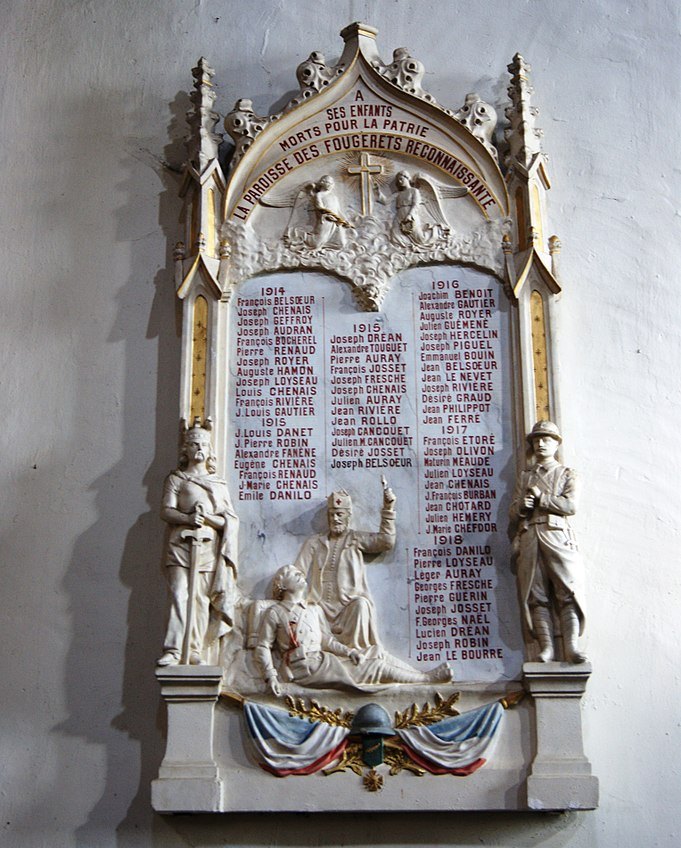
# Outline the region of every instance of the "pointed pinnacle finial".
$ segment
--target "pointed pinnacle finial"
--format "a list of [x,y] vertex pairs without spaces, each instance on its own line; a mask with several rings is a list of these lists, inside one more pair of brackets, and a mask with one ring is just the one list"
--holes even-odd
[[516,53],[508,67],[511,77],[508,93],[512,103],[505,111],[511,125],[504,133],[510,149],[505,163],[510,169],[516,161],[527,169],[538,154],[542,153],[541,140],[543,134],[542,130],[536,127],[535,119],[540,111],[531,104],[531,96],[534,91],[530,83],[529,74],[531,67],[520,53]]
[[379,30],[365,23],[356,21],[343,28],[340,33],[345,43],[344,50],[339,63],[347,67],[357,54],[361,54],[370,64],[381,61],[377,51],[376,37]]
[[350,24],[340,31],[340,35],[344,40],[346,42],[352,38],[356,38],[360,36],[364,36],[375,40],[378,33],[377,29],[365,23],[357,21]]
[[198,84],[205,84],[212,85],[212,79],[216,71],[211,67],[206,59],[202,55],[199,59],[196,67],[192,69],[192,74]]
[[207,165],[217,157],[218,146],[222,139],[222,135],[214,132],[215,125],[219,119],[219,115],[212,108],[216,98],[215,90],[212,82],[215,72],[204,57],[200,57],[196,67],[191,70],[194,78],[194,88],[190,96],[193,108],[188,111],[187,116],[190,132],[187,142],[190,161],[201,174]]

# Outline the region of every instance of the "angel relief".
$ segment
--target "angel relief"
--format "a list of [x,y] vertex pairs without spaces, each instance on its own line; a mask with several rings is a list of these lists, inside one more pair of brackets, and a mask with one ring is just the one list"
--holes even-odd
[[[371,156],[363,152],[360,158],[346,157],[341,174],[344,179],[360,176],[361,213],[352,208],[345,210],[335,178],[329,174],[322,175],[316,182],[309,182],[288,191],[269,193],[259,199],[260,206],[291,210],[281,239],[286,247],[295,252],[308,251],[338,251],[375,236],[377,227],[392,244],[400,248],[423,249],[445,246],[451,239],[453,230],[445,216],[441,201],[464,197],[469,193],[466,187],[442,185],[422,174],[400,170],[394,177],[394,190],[386,190],[395,164],[383,157]],[[351,230],[355,235],[351,245],[347,243]]]
[[[418,174],[412,175],[403,170],[397,173],[395,180],[396,190],[393,194],[396,203],[395,214],[390,233],[391,241],[402,246],[428,246],[449,240],[451,231],[441,206],[440,199],[464,197],[469,191],[464,187],[450,187],[439,185]],[[385,197],[379,197],[379,202],[386,202]]]
[[338,249],[344,247],[346,242],[346,230],[354,229],[343,213],[333,177],[324,174],[317,182],[308,183],[288,193],[277,194],[271,193],[259,200],[260,204],[267,207],[292,209],[282,238],[286,245],[292,249],[308,249],[319,250],[325,248]]

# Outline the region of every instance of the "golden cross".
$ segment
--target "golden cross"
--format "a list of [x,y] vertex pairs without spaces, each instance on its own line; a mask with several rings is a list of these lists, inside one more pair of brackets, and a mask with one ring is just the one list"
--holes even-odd
[[383,169],[381,165],[375,164],[370,164],[369,155],[366,151],[360,153],[359,165],[349,166],[347,169],[348,174],[360,177],[360,187],[362,207],[362,216],[370,215],[372,210],[372,196],[371,187],[372,176],[382,173]]

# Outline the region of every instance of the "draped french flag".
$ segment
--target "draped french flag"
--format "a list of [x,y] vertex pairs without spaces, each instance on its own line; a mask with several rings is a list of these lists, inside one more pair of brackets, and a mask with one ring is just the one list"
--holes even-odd
[[461,776],[467,776],[483,766],[489,758],[491,748],[496,736],[504,709],[500,702],[495,702],[453,717],[445,719],[431,725],[400,729],[396,731],[402,741],[405,751],[413,762],[433,774],[449,774]]
[[324,768],[340,756],[347,745],[349,730],[322,722],[314,722],[291,716],[284,710],[245,701],[244,710],[248,730],[262,767],[276,776],[309,775]]
[[[285,710],[246,701],[244,707],[247,729],[261,765],[264,769],[279,777],[309,775],[323,769],[340,757],[347,745],[350,732],[348,728],[333,726],[322,721],[313,722],[292,716]],[[500,702],[495,702],[427,726],[417,726],[395,730],[404,751],[413,762],[432,774],[466,776],[481,768],[488,760],[497,735],[504,709]]]

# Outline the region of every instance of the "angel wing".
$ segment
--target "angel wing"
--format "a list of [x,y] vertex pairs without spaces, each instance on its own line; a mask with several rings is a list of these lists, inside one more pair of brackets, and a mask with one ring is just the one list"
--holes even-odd
[[423,205],[431,219],[444,228],[450,229],[440,204],[436,186],[423,176],[417,174],[412,177],[411,183],[414,188],[418,189],[421,195]]
[[258,202],[263,206],[271,208],[290,208],[290,212],[284,232],[284,238],[289,240],[295,238],[299,227],[309,229],[313,222],[312,205],[311,197],[315,187],[315,183],[307,183],[291,190],[279,192],[270,192],[266,195],[259,198]]
[[435,222],[447,230],[449,230],[449,225],[444,215],[440,202],[440,198],[455,198],[462,197],[468,194],[468,189],[464,187],[452,187],[440,185],[432,182],[422,175],[416,174],[411,181],[413,186],[421,192],[424,207]]
[[437,192],[440,198],[444,198],[448,199],[459,198],[467,195],[469,192],[467,187],[451,186],[438,185],[437,188]]
[[309,196],[314,184],[310,183],[285,192],[270,192],[258,199],[258,203],[266,207],[281,208],[293,208],[302,200],[304,195]]

